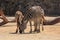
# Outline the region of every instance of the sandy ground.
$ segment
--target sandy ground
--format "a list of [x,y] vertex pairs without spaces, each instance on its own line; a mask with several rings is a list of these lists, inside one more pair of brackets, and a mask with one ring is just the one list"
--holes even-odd
[[[25,34],[18,34],[20,33],[16,34],[12,34],[15,32],[16,28],[16,23],[7,23],[6,25],[0,26],[0,40],[60,40],[60,23],[58,23],[54,25],[44,25],[44,31],[42,31],[39,33],[32,33],[30,34],[28,33],[30,29],[28,28],[30,28],[28,24],[27,27],[26,31],[25,29]],[[47,19],[48,19],[48,18],[47,17]],[[49,19],[50,19],[50,18],[49,17]]]

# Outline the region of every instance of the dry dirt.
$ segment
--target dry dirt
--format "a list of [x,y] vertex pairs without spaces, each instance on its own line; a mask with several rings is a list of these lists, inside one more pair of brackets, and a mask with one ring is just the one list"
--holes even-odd
[[42,31],[39,33],[33,33],[29,34],[28,31],[29,33],[29,24],[28,26],[26,30],[25,29],[25,34],[18,34],[20,33],[16,34],[12,34],[15,32],[16,28],[16,23],[8,23],[8,24],[1,26],[0,27],[0,40],[60,40],[60,23],[58,23],[54,25],[44,25],[44,31]]

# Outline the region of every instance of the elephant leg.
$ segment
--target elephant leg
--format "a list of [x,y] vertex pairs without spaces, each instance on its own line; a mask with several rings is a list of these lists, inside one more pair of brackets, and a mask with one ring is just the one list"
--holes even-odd
[[22,33],[22,31],[19,26],[19,33],[23,34]]
[[18,33],[18,28],[17,28],[15,33]]
[[40,31],[40,24],[38,24],[37,33],[41,32]]
[[32,33],[32,24],[30,20],[30,33]]
[[40,31],[40,21],[38,21],[37,24],[37,33],[41,32]]
[[43,18],[41,21],[42,31],[44,30],[43,23]]
[[34,23],[34,32],[38,31],[37,30],[37,23]]
[[18,21],[17,20],[17,25],[16,32],[14,33],[18,33],[19,29],[19,25],[20,26]]

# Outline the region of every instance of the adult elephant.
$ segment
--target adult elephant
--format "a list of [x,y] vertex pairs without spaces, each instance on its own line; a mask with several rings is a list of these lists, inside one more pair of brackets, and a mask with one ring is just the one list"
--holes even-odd
[[[55,19],[51,21],[46,21],[44,18],[44,11],[40,6],[36,6],[32,5],[33,6],[27,6],[26,9],[26,14],[24,14],[23,23],[24,25],[26,21],[26,24],[29,20],[30,22],[30,34],[32,31],[32,27],[31,20],[33,20],[35,25],[33,26],[35,26],[35,30],[34,31],[40,32],[40,22],[43,22],[42,23],[42,30],[44,30],[43,25],[52,25],[57,23],[60,22],[60,18]],[[41,18],[43,19],[40,19]],[[41,20],[42,20],[43,21],[41,21]],[[57,22],[57,20],[58,20],[58,21]],[[37,26],[38,26],[38,27],[37,28]]]

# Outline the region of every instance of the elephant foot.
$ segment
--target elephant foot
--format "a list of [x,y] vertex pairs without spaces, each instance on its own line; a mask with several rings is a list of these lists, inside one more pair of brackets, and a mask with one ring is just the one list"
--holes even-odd
[[22,34],[22,30],[21,30],[18,32]]
[[31,33],[32,33],[32,31],[28,32]]
[[19,33],[18,32],[18,29],[17,28],[15,34]]
[[36,32],[37,30],[36,29],[32,32]]
[[43,31],[44,31],[43,27],[42,30]]
[[18,32],[18,30],[16,30],[15,34],[19,33]]
[[37,33],[41,32],[39,31],[41,30],[37,30]]

